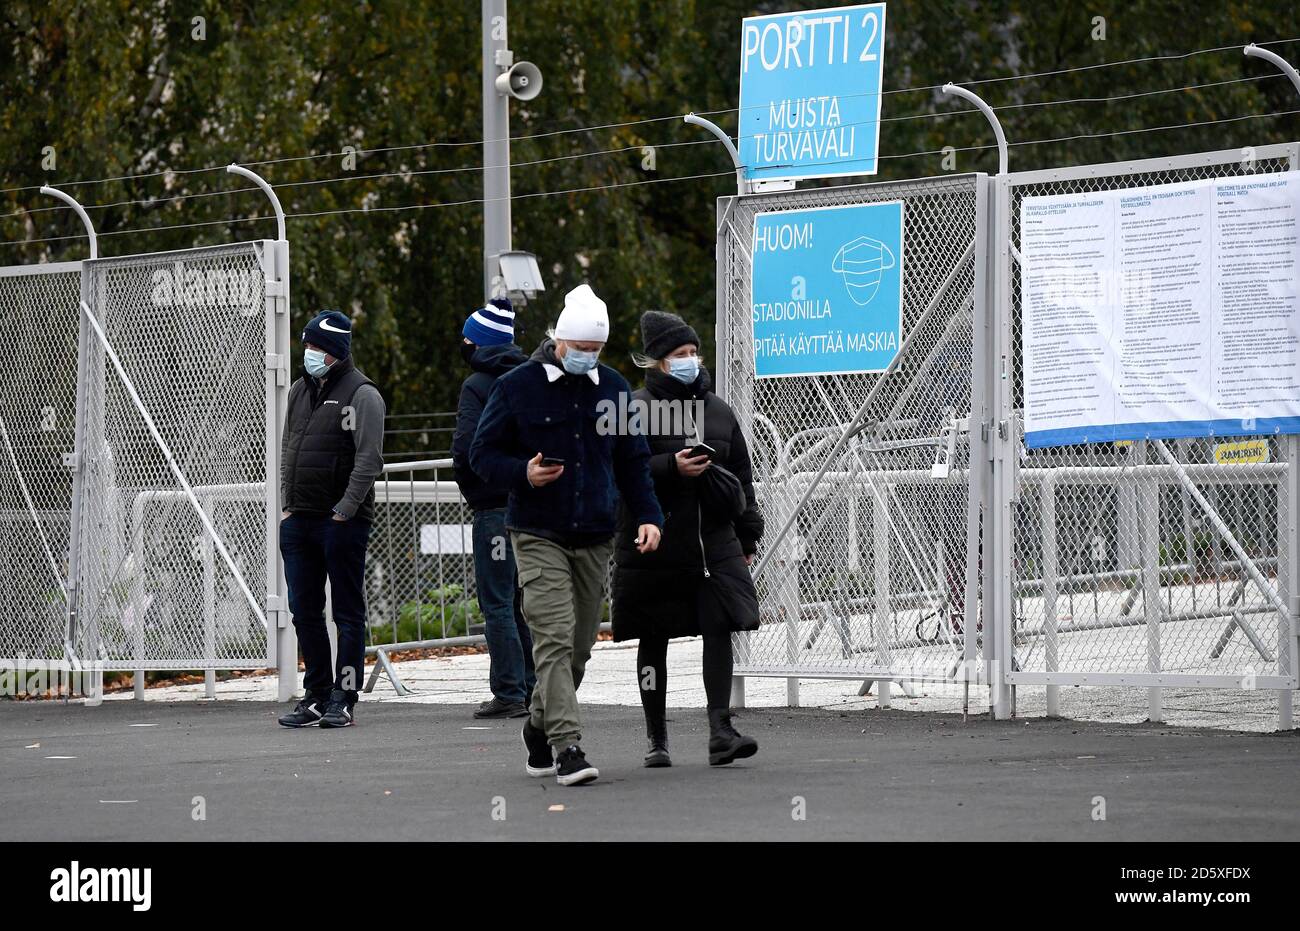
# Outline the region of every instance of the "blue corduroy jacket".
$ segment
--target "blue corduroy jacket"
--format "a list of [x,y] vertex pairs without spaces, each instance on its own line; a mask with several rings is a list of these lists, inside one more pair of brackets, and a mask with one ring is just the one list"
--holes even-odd
[[[598,384],[587,375],[548,374],[546,362],[554,359],[547,339],[529,359],[498,379],[486,403],[470,452],[470,465],[488,484],[509,489],[506,519],[507,528],[572,543],[588,543],[614,535],[621,495],[636,523],[663,526],[664,518],[655,494],[649,466],[650,451],[645,435],[626,435],[626,431],[596,429],[606,411],[620,409],[620,395],[630,396],[630,385],[615,369],[598,364]],[[565,460],[565,468],[557,481],[535,488],[527,480],[527,462],[538,453]]]

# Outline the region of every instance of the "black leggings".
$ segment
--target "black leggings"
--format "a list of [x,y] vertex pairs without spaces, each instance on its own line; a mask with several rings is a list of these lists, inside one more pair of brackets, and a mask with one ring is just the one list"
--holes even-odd
[[[639,641],[637,656],[637,676],[641,700],[647,715],[663,716],[666,704],[667,672],[666,659],[668,638],[643,637]],[[733,660],[731,648],[731,634],[727,633],[703,634],[703,675],[708,709],[725,709],[729,707]]]

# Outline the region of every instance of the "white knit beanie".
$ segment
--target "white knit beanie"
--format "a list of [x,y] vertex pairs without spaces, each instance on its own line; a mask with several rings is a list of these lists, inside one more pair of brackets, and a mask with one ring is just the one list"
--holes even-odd
[[586,342],[607,342],[609,334],[609,324],[606,304],[593,291],[588,284],[582,284],[566,294],[564,308],[560,315],[554,331],[554,338],[559,339]]

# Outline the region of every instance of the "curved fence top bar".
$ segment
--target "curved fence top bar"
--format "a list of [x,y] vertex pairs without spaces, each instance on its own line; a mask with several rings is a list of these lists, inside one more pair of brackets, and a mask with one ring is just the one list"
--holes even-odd
[[228,172],[247,178],[257,185],[267,196],[270,200],[275,213],[277,224],[277,238],[281,241],[286,241],[286,224],[285,215],[278,197],[271,186],[255,172],[233,163],[226,168]]
[[55,197],[63,201],[73,209],[81,220],[86,230],[89,242],[90,258],[94,259],[98,257],[97,236],[92,223],[82,206],[72,197],[65,192],[49,186],[41,186],[40,193]]

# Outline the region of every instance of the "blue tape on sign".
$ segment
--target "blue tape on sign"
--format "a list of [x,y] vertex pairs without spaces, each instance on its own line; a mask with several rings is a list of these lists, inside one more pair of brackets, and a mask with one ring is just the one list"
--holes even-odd
[[742,28],[739,148],[747,179],[791,179],[875,174],[877,169],[885,31],[885,3],[745,18]]
[[1039,448],[1132,440],[1193,438],[1280,434],[1300,434],[1300,416],[1257,418],[1252,420],[1232,419],[1103,425],[1026,432],[1024,441],[1027,448]]

